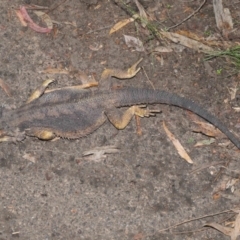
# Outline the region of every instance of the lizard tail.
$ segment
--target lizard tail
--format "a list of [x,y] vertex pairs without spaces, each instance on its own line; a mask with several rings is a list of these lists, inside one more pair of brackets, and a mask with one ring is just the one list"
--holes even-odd
[[118,94],[117,95],[117,100],[115,106],[118,107],[137,104],[151,104],[156,103],[163,104],[172,105],[183,108],[189,110],[198,115],[212,124],[224,133],[232,142],[240,150],[240,140],[231,132],[229,130],[226,125],[213,115],[207,111],[202,107],[196,103],[186,98],[180,96],[176,94],[164,91],[147,89],[128,88],[128,89],[117,90]]

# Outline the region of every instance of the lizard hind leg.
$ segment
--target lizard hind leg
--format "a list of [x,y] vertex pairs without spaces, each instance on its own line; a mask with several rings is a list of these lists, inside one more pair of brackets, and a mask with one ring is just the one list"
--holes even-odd
[[30,130],[26,130],[26,134],[30,136],[34,136],[41,140],[46,140],[44,141],[55,139],[53,138],[57,138],[56,137],[55,133],[49,130],[38,128],[34,128]]
[[147,106],[143,105],[139,105],[137,106],[132,106],[129,108],[123,113],[122,113],[117,109],[116,108],[107,110],[105,113],[110,122],[118,129],[124,129],[129,123],[134,115],[141,117],[147,117],[154,116],[156,115],[154,114],[159,112],[159,110],[151,110],[145,107]]

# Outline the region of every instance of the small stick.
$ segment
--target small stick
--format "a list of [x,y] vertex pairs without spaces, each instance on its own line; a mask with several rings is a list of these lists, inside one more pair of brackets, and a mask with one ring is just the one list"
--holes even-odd
[[167,228],[159,230],[158,233],[161,232],[166,231],[170,229],[174,228],[180,225],[190,222],[198,220],[205,218],[214,216],[219,215],[225,213],[231,212],[235,210],[232,209],[228,209],[230,210],[227,210],[220,212],[212,214],[202,216],[198,217],[183,221],[177,224],[171,226]]
[[206,2],[208,0],[204,0],[200,6],[199,6],[197,10],[196,10],[182,21],[179,23],[172,26],[167,29],[168,32],[169,30],[174,28],[182,24],[188,20],[199,11],[200,11],[200,10]]

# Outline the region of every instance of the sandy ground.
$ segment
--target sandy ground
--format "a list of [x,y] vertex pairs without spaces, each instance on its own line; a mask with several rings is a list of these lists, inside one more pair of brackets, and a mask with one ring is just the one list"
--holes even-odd
[[[143,134],[138,134],[135,119],[130,123],[124,131],[118,131],[109,123],[87,137],[76,140],[61,139],[47,142],[32,138],[16,143],[0,143],[0,239],[46,240],[61,239],[129,239],[134,240],[175,239],[230,239],[212,228],[201,228],[208,222],[217,222],[223,224],[227,221],[234,221],[236,215],[231,212],[188,222],[170,230],[161,230],[190,219],[222,212],[239,206],[239,151],[231,144],[226,145],[227,139],[218,139],[210,146],[194,147],[196,142],[210,138],[192,131],[193,123],[188,112],[172,106],[157,105],[151,107],[163,111],[155,117],[140,119],[140,128]],[[180,94],[199,103],[238,133],[239,113],[234,112],[232,106],[239,106],[239,94],[231,103],[228,88],[234,88],[239,81],[237,75],[231,75],[224,59],[215,59],[209,62],[203,62],[204,54],[185,48],[182,52],[175,51],[168,53],[152,53],[153,49],[166,43],[153,37],[137,23],[131,23],[112,35],[108,34],[111,27],[121,20],[129,17],[125,11],[112,1],[107,0],[91,1],[40,1],[0,0],[0,27],[1,31],[0,52],[1,57],[0,76],[11,88],[13,92],[12,98],[0,89],[1,106],[22,106],[31,92],[47,78],[55,78],[51,88],[80,84],[79,75],[80,70],[98,81],[104,68],[115,68],[124,69],[143,57],[141,65],[142,69],[132,80],[120,82],[113,78],[113,84],[162,89]],[[160,27],[171,26],[185,18],[200,5],[200,1],[180,1],[164,0],[158,6],[156,1],[141,1],[145,9],[156,7],[153,13]],[[49,15],[56,23],[55,30],[48,34],[41,34],[21,25],[13,10],[24,4],[35,4],[51,8]],[[217,32],[211,0],[206,3],[200,12],[178,28],[196,33],[202,36]],[[194,165],[189,164],[180,157],[161,126],[164,119],[169,129],[181,142],[195,163]],[[119,149],[118,153],[110,154],[100,161],[87,160],[81,156],[85,150],[112,145]],[[123,34],[138,37],[144,44],[146,52],[139,52],[127,46],[124,40]],[[48,68],[59,68],[71,70],[69,74],[47,74],[42,71]],[[236,23],[239,22],[239,4],[228,6]],[[226,189],[226,184],[235,180],[232,189]],[[44,26],[33,13],[29,11],[35,21]],[[128,5],[136,10],[135,4]],[[199,168],[198,172],[191,172]]]

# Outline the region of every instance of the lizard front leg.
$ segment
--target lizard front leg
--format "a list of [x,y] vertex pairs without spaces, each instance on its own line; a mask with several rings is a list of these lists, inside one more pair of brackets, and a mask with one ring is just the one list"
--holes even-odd
[[161,111],[157,110],[151,110],[147,108],[144,108],[147,106],[143,105],[138,105],[140,106],[132,106],[125,111],[124,113],[119,113],[121,112],[117,109],[110,109],[105,112],[110,122],[118,129],[124,129],[129,123],[134,115],[141,117],[146,117],[155,116],[155,113],[159,113]]

